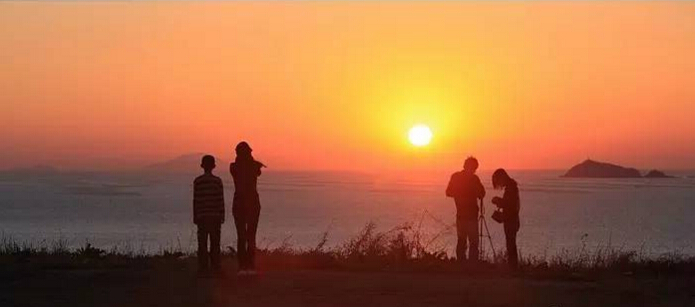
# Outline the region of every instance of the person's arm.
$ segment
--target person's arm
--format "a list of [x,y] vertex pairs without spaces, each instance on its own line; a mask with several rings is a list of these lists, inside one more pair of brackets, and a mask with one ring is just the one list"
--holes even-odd
[[478,188],[478,197],[479,199],[483,199],[486,194],[486,193],[485,189],[480,180],[476,175],[477,184]]
[[518,185],[514,184],[511,184],[505,191],[506,193],[504,195],[505,210],[517,211],[519,210],[518,206],[519,202],[519,192]]
[[261,169],[266,166],[263,163],[256,161],[257,170],[256,175],[258,177],[262,174],[262,170]]
[[196,209],[198,204],[199,199],[198,192],[197,179],[193,184],[194,188],[193,195],[193,204],[192,208],[193,210],[192,214],[193,218],[193,222],[194,224],[198,224],[196,213]]
[[494,204],[499,208],[503,209],[507,207],[507,204],[509,200],[508,197],[508,187],[505,187],[505,189],[502,197],[498,197],[498,196],[493,197],[492,202]]
[[219,186],[220,192],[219,190],[220,196],[221,216],[222,216],[221,220],[221,224],[225,222],[225,207],[224,194],[224,190],[223,183],[221,179],[219,179]]
[[447,197],[455,197],[455,189],[454,184],[455,178],[455,174],[450,177],[450,180],[447,186],[445,193]]
[[519,196],[518,187],[515,185],[511,185],[506,187],[502,198],[496,197],[497,201],[495,203],[498,207],[505,210],[509,210],[514,209],[513,206],[516,203]]
[[504,198],[505,197],[499,197],[495,196],[492,200],[492,203],[496,205],[499,209],[500,208],[504,209],[506,206],[506,202]]

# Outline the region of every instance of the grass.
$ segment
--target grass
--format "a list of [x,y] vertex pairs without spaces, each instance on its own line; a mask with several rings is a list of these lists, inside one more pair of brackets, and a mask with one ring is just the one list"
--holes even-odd
[[[334,247],[327,247],[329,232],[324,232],[314,248],[295,248],[286,241],[276,247],[267,247],[257,250],[257,262],[263,270],[321,269],[344,270],[379,270],[445,272],[474,271],[493,274],[506,271],[505,254],[494,257],[487,255],[482,263],[474,267],[464,268],[446,253],[446,246],[437,243],[438,235],[425,238],[419,226],[409,223],[384,231],[378,231],[375,223],[368,223],[356,236]],[[0,239],[0,266],[11,267],[36,266],[40,268],[59,269],[114,267],[134,268],[165,264],[189,264],[194,261],[194,254],[178,248],[163,248],[155,254],[147,254],[143,248],[135,249],[129,246],[105,250],[93,246],[87,241],[81,248],[69,249],[66,239],[36,244],[21,243],[4,234]],[[695,275],[695,257],[671,253],[656,257],[649,257],[635,251],[623,251],[607,247],[590,250],[583,244],[579,251],[565,250],[553,256],[521,256],[520,265],[525,274],[535,276],[585,277],[601,274],[642,275],[656,276],[669,275]],[[227,259],[234,257],[235,251],[230,246],[225,253]]]

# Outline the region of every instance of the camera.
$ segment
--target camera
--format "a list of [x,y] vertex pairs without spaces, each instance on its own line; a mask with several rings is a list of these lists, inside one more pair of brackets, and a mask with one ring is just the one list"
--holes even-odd
[[494,211],[491,217],[493,220],[499,223],[504,223],[504,217],[503,212],[499,209],[498,209]]

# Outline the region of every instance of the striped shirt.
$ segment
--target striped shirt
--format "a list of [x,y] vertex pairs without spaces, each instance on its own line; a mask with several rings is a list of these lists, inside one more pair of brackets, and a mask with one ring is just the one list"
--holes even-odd
[[224,222],[225,211],[224,204],[224,196],[222,180],[218,177],[211,174],[203,174],[194,180],[193,214],[194,218],[194,223],[198,224],[200,222],[207,221]]

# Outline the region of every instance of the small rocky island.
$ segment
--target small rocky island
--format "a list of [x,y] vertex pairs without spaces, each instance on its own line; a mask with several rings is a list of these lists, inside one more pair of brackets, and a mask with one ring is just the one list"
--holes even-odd
[[[609,163],[595,161],[588,159],[583,162],[574,166],[565,173],[562,177],[573,178],[641,178],[643,177],[639,170],[633,168],[629,168]],[[673,178],[660,171],[656,170],[652,170],[645,175],[644,178]]]
[[657,170],[651,170],[643,177],[648,178],[673,178],[673,176],[670,176],[661,171]]

